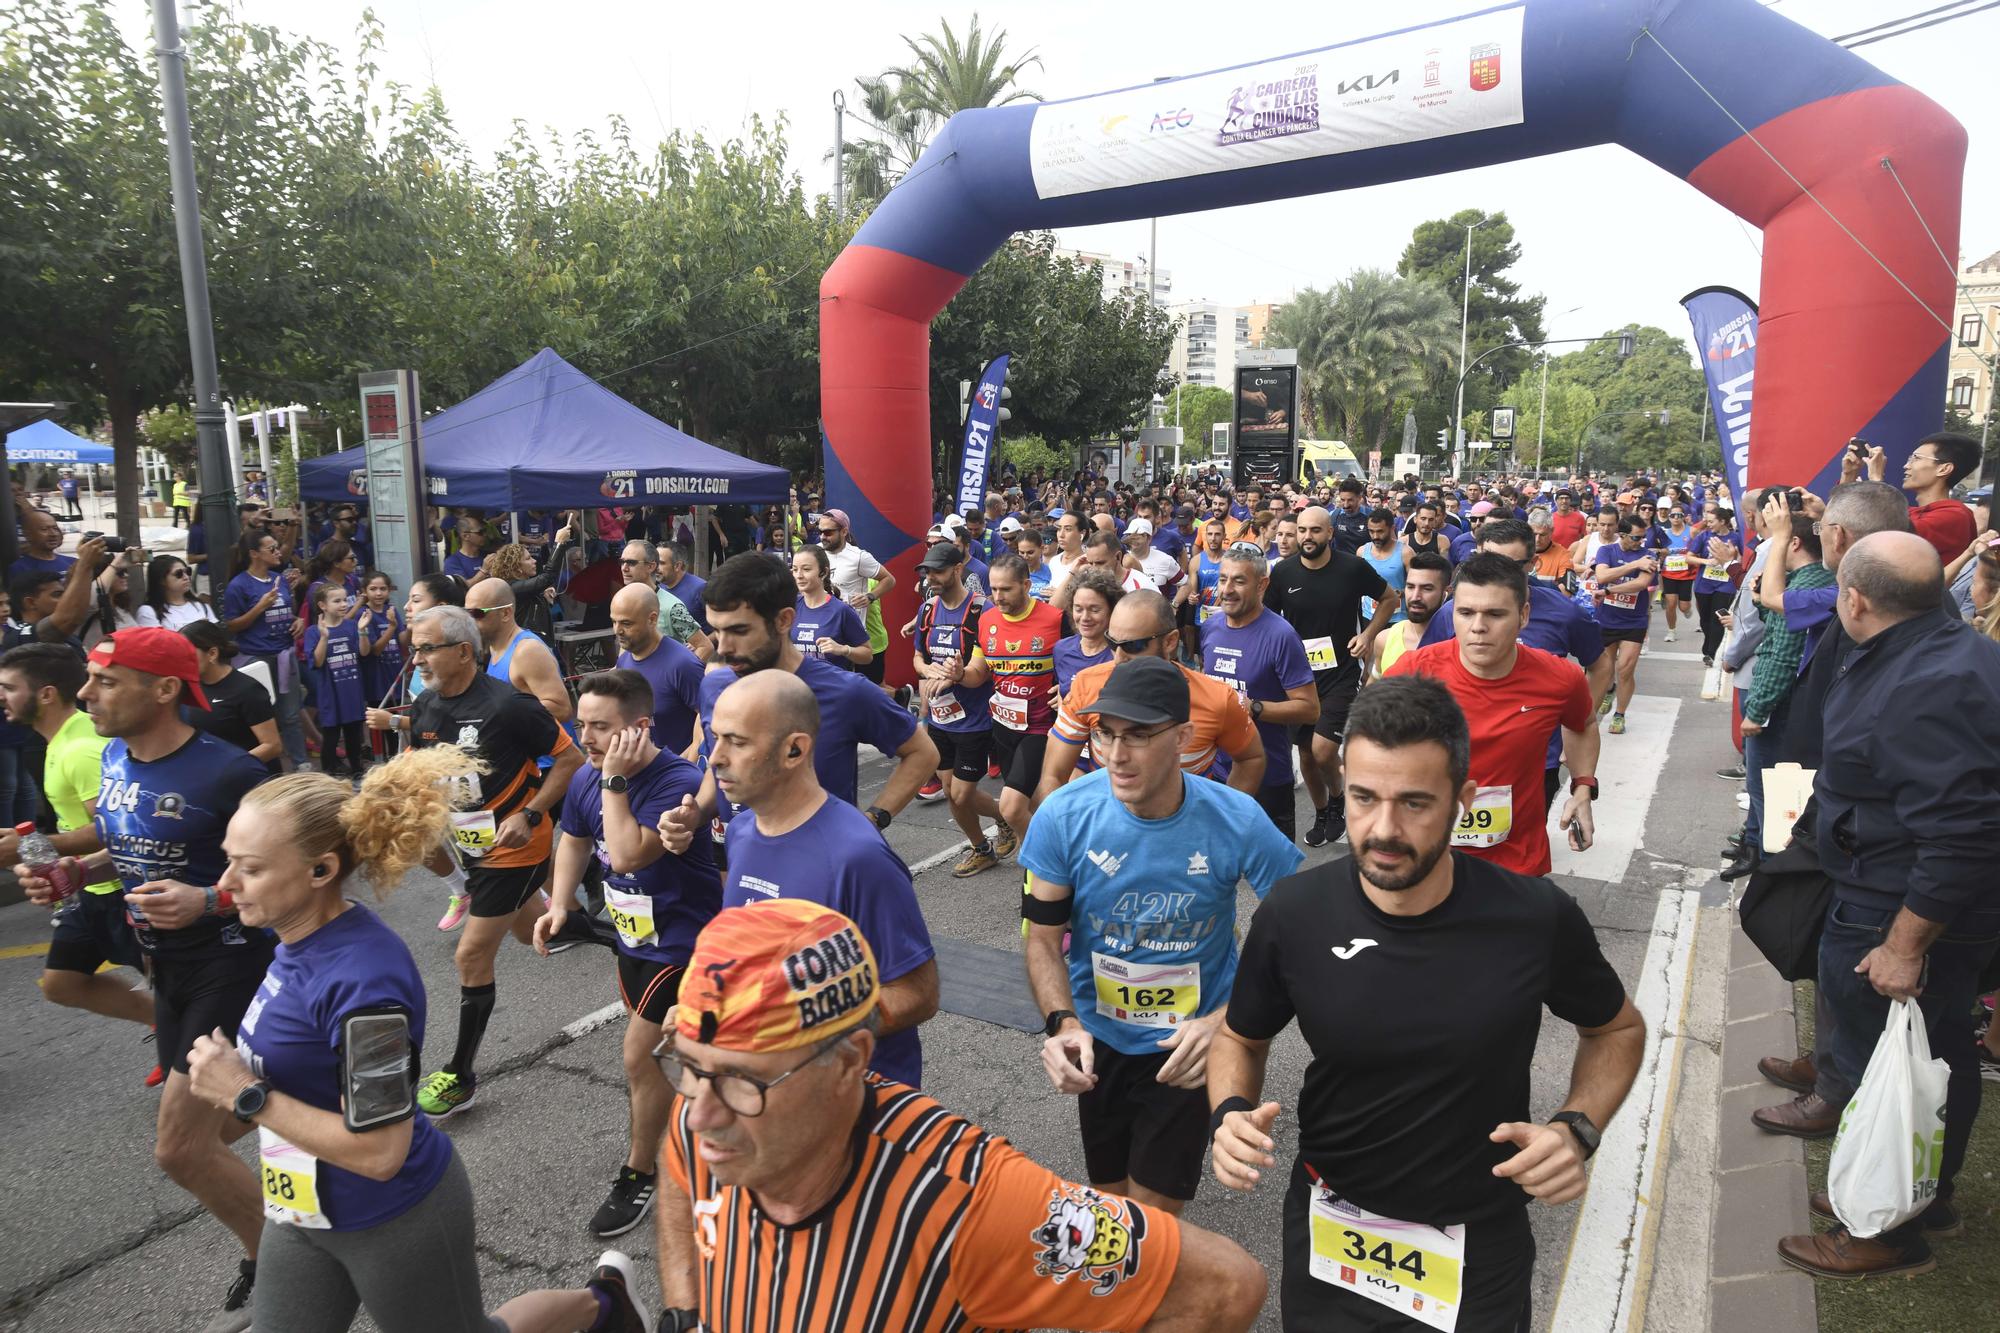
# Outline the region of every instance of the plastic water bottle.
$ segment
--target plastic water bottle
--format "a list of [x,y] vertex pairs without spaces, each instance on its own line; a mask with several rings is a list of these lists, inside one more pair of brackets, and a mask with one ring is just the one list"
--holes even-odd
[[79,886],[75,875],[62,864],[63,856],[53,845],[50,839],[31,822],[25,822],[14,827],[19,839],[19,861],[23,868],[50,883],[59,906],[73,895]]

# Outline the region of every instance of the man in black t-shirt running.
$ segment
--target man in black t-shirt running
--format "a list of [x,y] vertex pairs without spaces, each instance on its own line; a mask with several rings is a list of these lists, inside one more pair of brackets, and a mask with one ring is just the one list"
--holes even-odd
[[[1534,1263],[1527,1200],[1560,1205],[1584,1192],[1586,1159],[1627,1092],[1643,1055],[1644,1027],[1576,902],[1545,879],[1520,876],[1449,848],[1453,825],[1473,796],[1468,725],[1448,690],[1430,679],[1395,678],[1371,685],[1354,704],[1347,726],[1346,796],[1353,855],[1281,880],[1257,911],[1242,951],[1228,1011],[1207,1056],[1215,1175],[1227,1187],[1248,1191],[1276,1164],[1272,1127],[1281,1105],[1260,1100],[1270,1042],[1296,1017],[1313,1056],[1298,1097],[1299,1149],[1283,1204],[1282,1327],[1317,1332],[1422,1326],[1413,1315],[1453,1308],[1462,1331],[1528,1328]],[[1544,1006],[1580,1033],[1567,1098],[1546,1124],[1531,1120],[1530,1074]]]
[[[1272,567],[1263,603],[1289,621],[1304,643],[1320,701],[1319,721],[1292,729],[1315,818],[1303,841],[1314,848],[1338,840],[1342,835],[1340,738],[1361,680],[1361,663],[1369,659],[1376,635],[1391,622],[1400,601],[1400,589],[1391,589],[1366,559],[1334,548],[1332,518],[1325,508],[1311,507],[1298,514],[1298,552]],[[1360,611],[1364,597],[1375,599],[1374,613],[1363,628]]]

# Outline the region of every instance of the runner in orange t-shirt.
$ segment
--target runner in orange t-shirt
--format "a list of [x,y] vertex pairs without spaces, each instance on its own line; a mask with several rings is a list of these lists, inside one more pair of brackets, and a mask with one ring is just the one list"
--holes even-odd
[[913,1088],[868,1073],[880,994],[873,952],[850,919],[816,903],[785,898],[722,911],[696,940],[673,1031],[658,1052],[679,1094],[663,1149],[657,1228],[664,1330],[929,1333],[1039,1327],[1139,1330],[1155,1323],[1239,1333],[1254,1321],[1267,1287],[1261,1267],[1234,1242],[1127,1199],[1063,1179]]
[[[1091,707],[1117,664],[1135,657],[1153,656],[1176,662],[1179,636],[1172,610],[1162,595],[1150,590],[1123,595],[1112,613],[1109,636],[1114,647],[1112,660],[1085,669],[1073,679],[1050,732],[1036,796],[1036,804],[1070,780],[1097,718]],[[1180,666],[1189,683],[1193,738],[1190,749],[1180,755],[1180,767],[1191,775],[1221,777],[1221,756],[1231,760],[1226,784],[1254,797],[1262,782],[1267,760],[1256,727],[1236,690],[1220,680]]]
[[1453,590],[1454,639],[1404,653],[1386,674],[1430,676],[1446,686],[1465,712],[1471,735],[1471,777],[1479,789],[1470,807],[1461,810],[1451,838],[1453,846],[1525,876],[1547,875],[1551,867],[1544,782],[1548,744],[1556,727],[1563,728],[1563,759],[1572,776],[1572,795],[1560,817],[1574,849],[1587,850],[1594,838],[1593,805],[1600,743],[1593,697],[1585,674],[1575,663],[1518,643],[1528,599],[1526,572],[1509,557],[1481,551],[1457,566]]

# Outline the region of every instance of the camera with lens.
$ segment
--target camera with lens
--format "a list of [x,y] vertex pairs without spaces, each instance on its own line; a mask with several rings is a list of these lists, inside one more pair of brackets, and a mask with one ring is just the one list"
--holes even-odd
[[111,564],[114,557],[126,551],[127,542],[117,534],[92,530],[80,533],[79,544],[98,538],[104,545],[104,553],[97,561],[94,572],[101,572]]

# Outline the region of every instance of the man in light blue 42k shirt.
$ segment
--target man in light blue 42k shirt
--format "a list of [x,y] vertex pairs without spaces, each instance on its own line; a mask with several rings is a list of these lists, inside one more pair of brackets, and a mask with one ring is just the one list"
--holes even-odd
[[1117,667],[1096,702],[1091,747],[1103,768],[1058,790],[1039,808],[1018,858],[1030,876],[1022,910],[1029,924],[1027,955],[1030,983],[1046,1018],[1043,1064],[1058,1091],[1077,1094],[1090,1183],[1177,1214],[1195,1194],[1209,1132],[1204,1077],[1207,1046],[1228,1002],[1236,967],[1235,918],[1238,881],[1247,880],[1260,899],[1304,857],[1261,813],[1254,799],[1221,784],[1181,773],[1178,756],[1189,740],[1190,695],[1185,674],[1164,659],[1138,657]]

